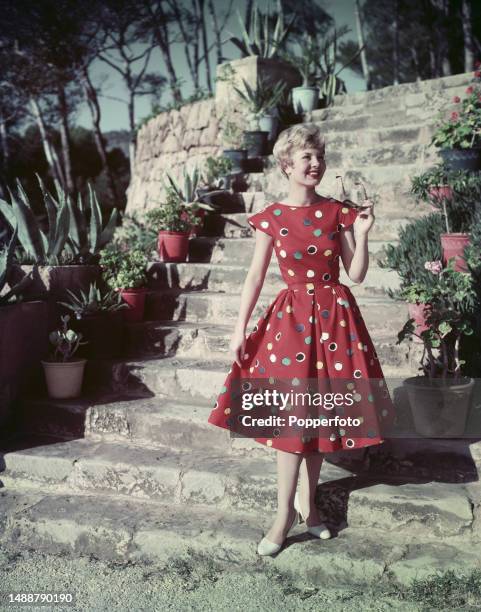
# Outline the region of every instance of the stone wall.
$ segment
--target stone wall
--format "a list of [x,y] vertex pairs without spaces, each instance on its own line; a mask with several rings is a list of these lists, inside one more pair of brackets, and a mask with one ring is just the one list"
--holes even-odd
[[128,191],[127,212],[147,210],[158,204],[162,193],[161,178],[166,170],[177,177],[181,175],[184,165],[188,169],[201,164],[209,155],[217,155],[222,150],[219,135],[219,122],[216,115],[215,99],[212,98],[183,106],[180,110],[161,113],[144,125],[138,132],[135,170]]

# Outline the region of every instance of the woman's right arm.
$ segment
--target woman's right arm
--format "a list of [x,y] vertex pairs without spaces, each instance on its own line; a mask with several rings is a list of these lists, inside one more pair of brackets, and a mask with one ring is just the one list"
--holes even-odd
[[252,312],[256,304],[263,285],[265,276],[271,259],[273,247],[273,237],[262,231],[256,230],[256,237],[254,253],[241,293],[239,313],[238,317],[229,347],[233,354],[235,362],[240,366],[244,352],[245,344],[245,331]]

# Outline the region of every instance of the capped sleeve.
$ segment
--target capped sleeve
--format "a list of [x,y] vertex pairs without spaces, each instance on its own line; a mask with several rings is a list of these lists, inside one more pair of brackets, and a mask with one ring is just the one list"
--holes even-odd
[[338,227],[339,231],[342,229],[347,229],[352,226],[357,217],[358,213],[355,209],[349,207],[344,205],[340,201],[338,211]]
[[247,218],[247,220],[250,226],[257,230],[259,230],[273,237],[272,218],[267,208],[264,209],[254,214]]

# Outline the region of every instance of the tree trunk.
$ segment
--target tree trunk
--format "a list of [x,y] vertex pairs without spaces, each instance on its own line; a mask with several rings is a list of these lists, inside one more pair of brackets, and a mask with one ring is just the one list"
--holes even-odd
[[97,94],[88,74],[88,70],[85,66],[82,71],[82,82],[84,91],[92,118],[95,144],[106,174],[113,201],[117,203],[118,196],[114,178],[112,172],[109,167],[107,159],[107,152],[104,138],[100,126],[101,112]]
[[201,29],[203,50],[204,50],[205,73],[206,77],[206,83],[209,91],[212,95],[212,85],[210,69],[209,51],[208,46],[207,33],[205,19],[205,0],[198,0],[199,8],[199,21]]
[[174,101],[179,102],[182,100],[182,95],[177,81],[177,77],[170,52],[170,46],[166,30],[167,17],[163,11],[162,4],[162,0],[157,4],[161,14],[161,18],[160,23],[152,12],[152,9],[150,0],[146,0],[144,5],[149,12],[153,22],[152,33],[159,47],[165,63],[168,75],[169,84]]
[[223,59],[222,50],[222,45],[220,31],[218,23],[217,17],[213,3],[213,0],[208,0],[208,9],[211,17],[213,30],[215,39],[217,60],[217,65],[221,64]]
[[393,85],[399,84],[399,4],[398,0],[395,0],[393,22],[392,26],[393,28],[393,69]]
[[52,173],[53,178],[58,181],[61,186],[65,189],[65,182],[62,169],[55,149],[49,139],[39,104],[35,98],[31,96],[30,101],[30,105],[39,130],[46,159]]
[[133,178],[135,164],[136,142],[135,117],[135,98],[134,94],[130,90],[129,95],[128,109],[129,123],[129,150],[130,170],[130,174]]
[[462,0],[461,14],[463,31],[464,45],[464,72],[471,72],[474,68],[474,45],[472,31],[472,15],[470,2],[467,0]]
[[361,18],[359,0],[355,0],[355,15],[358,40],[359,47],[362,48],[360,55],[363,76],[365,80],[366,84],[366,89],[369,90],[371,89],[371,79],[370,68],[369,64],[367,60],[366,53],[364,46],[364,39],[362,22]]
[[75,196],[76,188],[73,176],[71,156],[71,143],[68,120],[68,107],[65,92],[63,85],[58,85],[58,97],[60,116],[60,124],[59,128],[61,140],[62,154],[67,190],[72,197]]

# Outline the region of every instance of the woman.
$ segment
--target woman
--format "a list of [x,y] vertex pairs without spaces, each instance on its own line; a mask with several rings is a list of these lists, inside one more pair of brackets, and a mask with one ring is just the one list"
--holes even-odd
[[[365,199],[361,213],[336,200],[319,195],[316,190],[326,170],[325,144],[318,128],[313,124],[294,125],[280,134],[273,153],[290,185],[285,201],[273,203],[248,218],[249,224],[257,230],[254,255],[242,290],[239,315],[230,344],[234,362],[208,421],[212,424],[248,435],[244,409],[238,407],[236,388],[245,392],[254,389],[250,381],[263,379],[270,388],[280,388],[284,378],[299,388],[302,382],[313,379],[323,383],[344,383],[362,425],[341,428],[335,425],[319,427],[309,435],[289,426],[276,424],[267,437],[259,437],[267,429],[251,428],[251,435],[258,442],[277,449],[278,507],[274,523],[258,546],[258,553],[266,556],[278,552],[298,514],[313,535],[325,539],[330,537],[330,532],[320,519],[315,502],[315,493],[325,452],[358,448],[382,443],[380,424],[392,423],[394,412],[375,350],[354,297],[348,287],[339,283],[339,261],[340,257],[349,277],[355,283],[363,282],[368,268],[368,234],[374,223],[373,202]],[[246,327],[263,284],[274,247],[287,288],[282,289],[249,335],[245,335]],[[332,411],[332,406],[319,411],[319,416],[342,415],[349,411],[346,404]],[[378,402],[370,384],[376,378],[383,397]],[[269,411],[283,418],[287,413],[274,408]],[[294,493],[300,475],[299,494]]]

